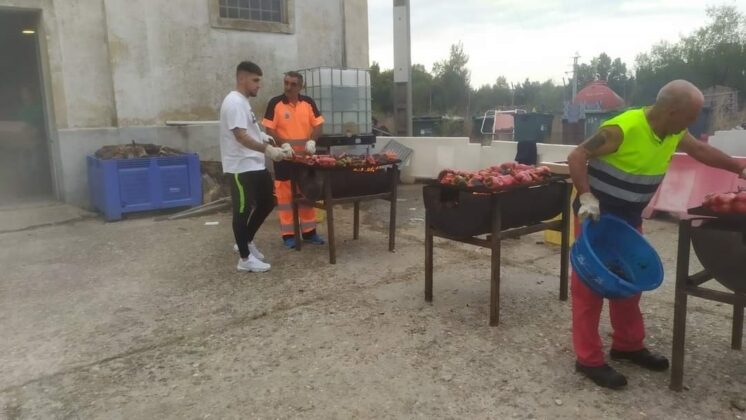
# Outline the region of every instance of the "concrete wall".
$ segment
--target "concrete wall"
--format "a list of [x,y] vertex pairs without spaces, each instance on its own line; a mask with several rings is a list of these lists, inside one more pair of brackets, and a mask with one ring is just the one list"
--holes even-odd
[[[210,24],[208,0],[182,0],[177,8],[170,0],[105,0],[104,4],[110,63],[118,127],[162,124],[165,120],[213,120],[217,118],[217,109],[226,92],[233,87],[235,66],[240,60],[249,59],[260,65],[265,73],[264,87],[256,101],[258,111],[262,111],[267,100],[281,92],[282,72],[293,69],[321,66],[343,66],[343,41],[347,33],[350,64],[367,67],[368,31],[345,30],[340,0],[295,0],[295,34],[252,32],[213,28]],[[348,2],[344,5],[346,14],[367,19],[367,1]],[[364,58],[357,57],[362,50]]]
[[209,23],[209,11],[206,0],[188,0],[189,7],[175,7],[171,0],[106,0],[105,5],[118,122],[119,126],[136,126],[160,124],[167,120],[213,120],[217,118],[217,108],[225,95],[235,82],[235,66],[240,60],[248,59],[256,62],[265,71],[265,86],[256,101],[260,112],[266,100],[281,92],[281,75],[286,70],[323,65],[338,66],[342,65],[342,18],[339,2],[332,0],[296,1],[295,34],[265,33],[212,28]]
[[[514,160],[516,153],[516,143],[511,141],[494,141],[488,146],[472,143],[465,137],[379,137],[373,151],[377,152],[384,148],[388,142],[393,139],[413,150],[412,158],[406,166],[402,168],[402,176],[404,181],[412,181],[417,178],[435,178],[442,169],[478,170],[500,163]],[[730,155],[740,157],[746,156],[746,130],[717,131],[710,139],[709,143]],[[537,145],[538,161],[561,162],[566,160],[568,155],[575,146],[571,145],[546,144],[542,143]]]
[[345,3],[345,41],[346,67],[353,68],[368,68],[370,64],[369,61],[368,18],[367,9],[367,0],[339,0]]
[[258,63],[265,72],[264,88],[256,100],[260,112],[269,98],[281,92],[281,74],[287,70],[320,66],[368,67],[367,0],[349,0],[344,2],[344,18],[341,0],[295,0],[295,30],[293,34],[269,33],[213,28],[210,24],[208,0],[182,0],[176,4],[169,0],[0,0],[0,7],[41,10],[42,24],[48,50],[43,52],[49,62],[56,128],[75,128],[149,126],[161,124],[168,120],[215,120],[221,99],[233,87],[235,66],[240,60],[249,59]]
[[50,146],[59,198],[76,205],[87,206],[87,183],[85,177],[84,156],[103,145],[135,140],[170,145],[187,150],[208,153],[203,158],[216,159],[216,127],[202,126],[183,128],[163,127],[166,120],[212,121],[217,119],[220,102],[235,84],[235,65],[245,58],[257,62],[264,70],[264,87],[253,103],[257,114],[261,115],[269,98],[282,92],[282,72],[294,69],[322,66],[368,68],[367,0],[297,0],[293,2],[294,30],[292,34],[260,32],[216,28],[211,25],[209,0],[11,0],[0,0],[0,11],[6,8],[41,11],[39,34],[50,121]]
[[62,129],[58,132],[60,144],[65,145],[60,149],[62,163],[61,187],[65,193],[65,201],[83,207],[88,207],[89,199],[85,156],[93,153],[99,148],[106,145],[130,143],[134,140],[139,143],[151,143],[173,147],[182,150],[198,153],[201,160],[220,160],[220,156],[217,135],[218,127],[214,124],[206,124],[179,127],[161,126],[142,127]]
[[717,148],[730,155],[743,157],[746,156],[746,130],[729,130],[725,131],[717,131],[714,135],[709,138],[709,144]]
[[[469,142],[467,137],[396,137],[396,141],[412,149],[413,153],[410,161],[402,170],[403,181],[412,181],[417,178],[436,178],[439,172],[444,169],[477,170],[501,163],[515,160],[516,152],[516,143],[511,141],[496,141],[487,146]],[[568,155],[575,146],[548,144],[538,144],[538,161],[565,161]],[[374,151],[380,151],[393,138],[379,137]]]

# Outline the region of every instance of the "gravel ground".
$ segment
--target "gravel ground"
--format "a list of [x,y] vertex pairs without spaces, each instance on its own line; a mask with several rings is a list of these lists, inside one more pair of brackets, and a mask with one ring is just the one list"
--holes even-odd
[[[387,202],[364,203],[360,240],[352,242],[351,207],[337,209],[338,258],[335,267],[328,264],[327,247],[309,246],[299,253],[282,249],[276,215],[272,215],[256,239],[274,268],[265,274],[236,273],[228,213],[170,222],[155,222],[150,215],[110,224],[96,219],[0,235],[0,408],[0,418],[179,418],[303,418],[326,419],[371,418],[624,418],[742,418],[746,391],[744,353],[730,350],[730,306],[690,298],[685,376],[687,390],[677,394],[668,390],[669,373],[649,373],[630,365],[616,364],[631,382],[627,390],[614,392],[600,389],[574,372],[570,335],[570,303],[558,301],[559,248],[544,243],[541,232],[504,243],[500,326],[488,327],[489,256],[486,250],[436,239],[435,300],[431,305],[423,301],[424,228],[420,186],[403,186],[400,196],[396,253],[386,251]],[[661,288],[643,297],[649,347],[668,355],[671,349],[676,224],[651,220],[645,230],[663,258],[668,278]],[[601,333],[608,345],[610,328],[605,314]]]

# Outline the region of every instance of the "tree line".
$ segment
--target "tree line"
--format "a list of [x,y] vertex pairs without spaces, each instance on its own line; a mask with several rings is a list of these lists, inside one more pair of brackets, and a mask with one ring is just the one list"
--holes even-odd
[[[681,78],[689,80],[702,89],[717,85],[728,86],[743,93],[738,97],[741,105],[746,98],[746,16],[731,4],[707,8],[707,24],[674,42],[661,42],[636,57],[633,71],[619,58],[612,58],[604,52],[577,67],[578,90],[597,78],[604,81],[631,106],[640,106],[653,102],[658,90],[668,81]],[[469,56],[465,53],[462,43],[451,45],[448,58],[434,64],[430,72],[421,64],[412,65],[412,94],[414,115],[451,115],[468,117],[482,114],[489,109],[519,107],[545,112],[562,113],[565,102],[572,98],[572,77],[563,86],[549,80],[543,82],[526,79],[522,82],[511,84],[502,76],[497,76],[494,83],[472,88],[468,66]],[[379,64],[374,62],[370,69],[374,112],[381,114],[393,114],[393,70],[380,68]]]

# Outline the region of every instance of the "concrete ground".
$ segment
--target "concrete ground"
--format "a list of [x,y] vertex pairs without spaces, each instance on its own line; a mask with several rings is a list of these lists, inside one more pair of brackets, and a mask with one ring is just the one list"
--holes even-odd
[[45,197],[41,197],[22,201],[17,201],[9,205],[4,205],[0,206],[0,234],[4,233],[20,231],[39,227],[72,222],[77,221],[94,216],[93,214],[77,207],[56,201],[53,199]]
[[[274,267],[268,274],[236,273],[228,213],[163,223],[146,216],[108,224],[96,218],[0,235],[0,418],[104,418],[108,419],[299,418],[326,419],[369,418],[631,418],[741,418],[746,387],[745,353],[730,350],[730,308],[691,297],[687,330],[686,391],[677,394],[668,390],[669,373],[650,373],[630,365],[615,364],[630,380],[629,388],[618,392],[600,389],[574,372],[570,333],[570,305],[558,300],[559,249],[543,243],[542,233],[505,242],[500,326],[488,327],[489,261],[487,250],[436,240],[435,301],[429,305],[423,299],[423,208],[419,186],[404,186],[401,193],[396,253],[386,251],[387,202],[365,203],[360,241],[352,241],[351,208],[338,208],[337,236],[340,243],[337,266],[328,265],[327,247],[309,246],[299,253],[281,248],[275,214],[258,234],[257,242]],[[660,252],[668,275],[663,287],[643,297],[649,347],[670,355],[676,231],[672,222],[650,221],[646,227],[649,237]],[[608,344],[610,328],[605,314],[601,333]]]

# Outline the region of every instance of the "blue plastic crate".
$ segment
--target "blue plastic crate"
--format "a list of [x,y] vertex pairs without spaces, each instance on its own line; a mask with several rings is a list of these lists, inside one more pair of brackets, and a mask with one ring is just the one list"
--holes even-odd
[[192,207],[200,205],[202,201],[200,162],[197,154],[185,154],[178,156],[103,160],[91,155],[87,156],[87,171],[91,202],[94,208],[103,213],[107,221],[120,220],[125,213],[180,207]]

